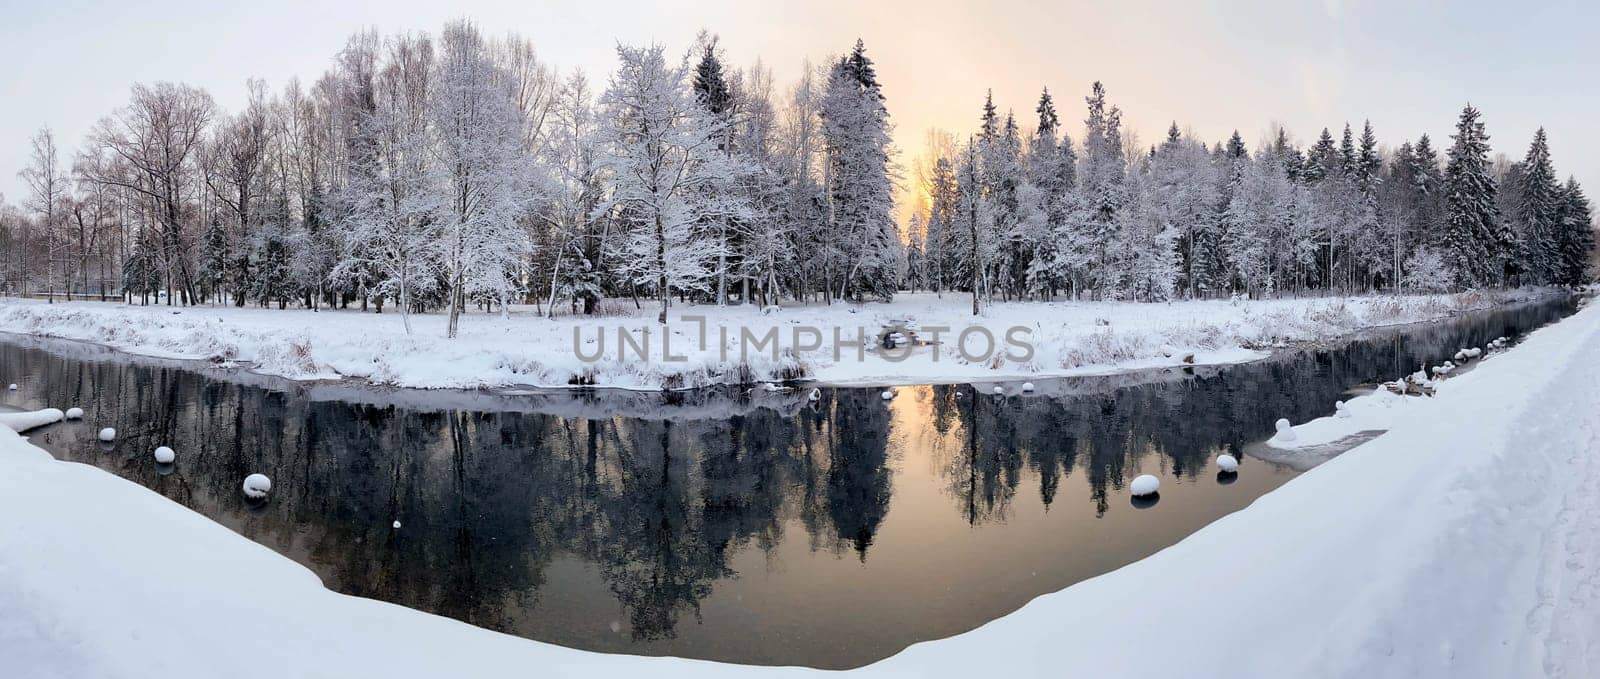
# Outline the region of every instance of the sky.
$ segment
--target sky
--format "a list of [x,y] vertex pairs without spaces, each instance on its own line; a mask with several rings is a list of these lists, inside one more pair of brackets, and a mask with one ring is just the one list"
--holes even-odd
[[614,65],[616,43],[659,43],[685,50],[702,28],[719,35],[729,61],[742,67],[761,59],[784,88],[797,77],[806,58],[819,63],[863,40],[877,65],[907,177],[930,128],[965,136],[974,130],[986,90],[1030,128],[1040,88],[1048,86],[1074,139],[1081,136],[1084,94],[1100,79],[1131,130],[1147,143],[1158,141],[1172,121],[1210,143],[1239,130],[1252,149],[1274,124],[1284,124],[1302,144],[1312,142],[1321,129],[1370,119],[1382,143],[1391,146],[1428,132],[1442,149],[1463,104],[1481,108],[1495,150],[1520,159],[1538,126],[1547,128],[1558,173],[1575,175],[1600,196],[1600,135],[1593,124],[1600,109],[1600,89],[1592,86],[1600,57],[1593,35],[1600,26],[1600,3],[1276,1],[1050,2],[1034,7],[935,0],[829,0],[660,2],[627,0],[389,1],[143,2],[6,0],[0,42],[9,62],[0,75],[0,193],[15,204],[24,198],[19,172],[27,162],[29,138],[44,124],[53,128],[67,163],[94,122],[125,103],[132,83],[168,80],[203,86],[229,111],[245,102],[247,77],[264,78],[275,90],[293,75],[310,82],[327,69],[349,34],[366,26],[390,32],[438,29],[447,20],[470,17],[491,35],[513,30],[532,39],[544,60],[564,72],[580,68],[600,87]]

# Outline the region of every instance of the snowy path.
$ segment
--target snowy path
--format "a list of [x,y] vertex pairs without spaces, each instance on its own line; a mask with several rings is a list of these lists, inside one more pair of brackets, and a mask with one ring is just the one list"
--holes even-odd
[[[1097,677],[1586,677],[1600,669],[1600,580],[1600,406],[1600,305],[1594,305],[1457,378],[1388,433],[1333,460],[1147,559],[1047,596],[965,635],[921,644],[854,673],[875,677],[1074,676]],[[585,653],[505,636],[396,606],[327,592],[307,570],[139,486],[91,467],[54,462],[7,430],[0,435],[0,677],[477,677],[524,673],[541,677],[810,675],[815,671]],[[1160,521],[1160,505],[1146,514]]]

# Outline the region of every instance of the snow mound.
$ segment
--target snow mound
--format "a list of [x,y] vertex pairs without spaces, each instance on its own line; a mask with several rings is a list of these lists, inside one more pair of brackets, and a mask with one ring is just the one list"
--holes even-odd
[[1133,496],[1138,497],[1143,497],[1156,494],[1159,490],[1160,482],[1156,476],[1145,474],[1135,478],[1130,485],[1130,490]]
[[1289,420],[1281,418],[1275,423],[1275,427],[1277,434],[1271,439],[1275,442],[1291,442],[1296,440],[1297,436]]
[[1235,473],[1238,468],[1238,462],[1236,458],[1229,454],[1222,454],[1217,459],[1217,464],[1219,469],[1224,472],[1231,473]]
[[48,408],[43,410],[9,413],[0,413],[0,425],[10,429],[16,432],[20,432],[61,421],[64,416],[60,409]]
[[153,457],[158,464],[172,464],[175,460],[175,452],[172,448],[165,446],[160,446],[155,449],[153,453]]
[[1021,389],[1025,392],[1031,392],[1035,390],[1035,385],[1031,382],[1025,382],[1021,385]]
[[73,407],[65,410],[65,418],[71,420],[78,420],[82,419],[84,412],[80,407]]
[[242,490],[247,497],[253,499],[261,499],[266,497],[270,491],[272,485],[270,480],[266,475],[258,473],[253,473],[246,477],[242,485]]
[[99,440],[103,442],[113,442],[118,434],[114,428],[107,427],[100,430],[98,434]]

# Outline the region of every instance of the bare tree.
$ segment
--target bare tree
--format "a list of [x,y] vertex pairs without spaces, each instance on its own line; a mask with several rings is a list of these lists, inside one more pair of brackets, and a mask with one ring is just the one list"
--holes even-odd
[[[43,127],[31,139],[30,165],[19,174],[29,189],[28,207],[40,216],[39,228],[46,242],[45,283],[48,301],[54,303],[54,267],[60,245],[58,235],[63,217],[66,211],[64,203],[69,199],[69,182],[59,166],[58,155],[53,134],[48,127]],[[67,297],[70,302],[71,286],[69,280]]]
[[181,84],[159,82],[152,85],[135,84],[129,105],[99,122],[91,135],[91,144],[113,155],[122,162],[97,166],[90,180],[130,190],[151,201],[160,230],[160,251],[167,268],[168,304],[172,302],[172,276],[175,267],[185,305],[196,301],[194,281],[188,262],[188,243],[184,230],[184,219],[196,151],[215,110],[212,98],[204,90]]

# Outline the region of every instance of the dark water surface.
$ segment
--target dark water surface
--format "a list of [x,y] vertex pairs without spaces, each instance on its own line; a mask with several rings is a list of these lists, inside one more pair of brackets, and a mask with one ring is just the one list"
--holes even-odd
[[[0,382],[18,382],[21,390],[0,395],[9,407],[85,407],[87,418],[34,431],[31,439],[61,458],[94,465],[153,489],[313,569],[332,590],[386,600],[533,639],[593,650],[839,668],[868,664],[914,643],[966,631],[1018,608],[1028,600],[1147,556],[1291,479],[1296,471],[1241,455],[1245,445],[1267,438],[1279,416],[1298,422],[1325,415],[1357,385],[1391,379],[1502,335],[1515,336],[1573,312],[1571,300],[1557,300],[1369,334],[1329,350],[1290,350],[1255,364],[1096,378],[1037,380],[1037,393],[997,397],[964,385],[903,388],[886,403],[875,389],[826,389],[814,404],[802,388],[789,393],[731,390],[670,394],[601,391],[527,395],[389,390],[343,384],[300,384],[182,362],[135,358],[90,345],[0,334]],[[1161,477],[1161,497],[1153,507],[1133,507],[1125,487],[1140,472]],[[270,475],[274,493],[263,507],[248,507],[238,487],[253,471]],[[1213,459],[1224,451],[1242,457],[1237,479],[1220,479]],[[158,444],[177,449],[177,465],[161,474],[149,455]],[[121,432],[113,447],[94,440],[104,425]]]

